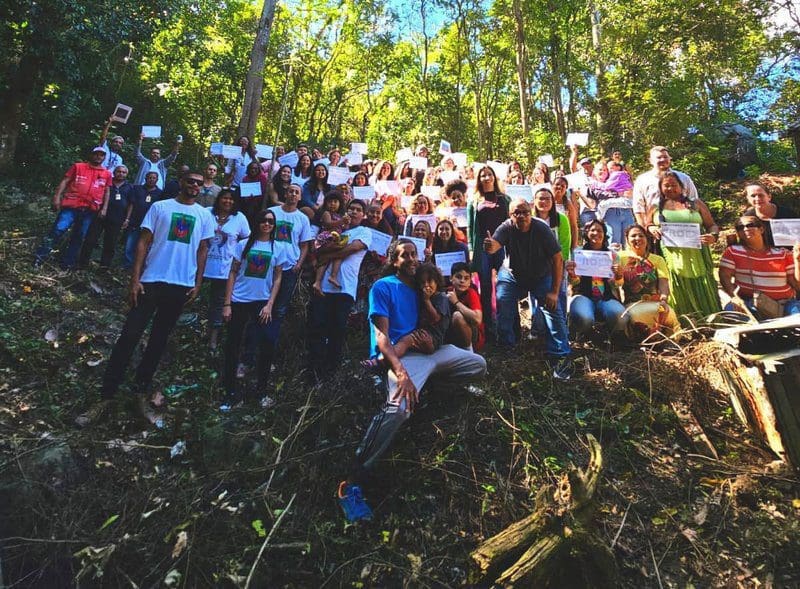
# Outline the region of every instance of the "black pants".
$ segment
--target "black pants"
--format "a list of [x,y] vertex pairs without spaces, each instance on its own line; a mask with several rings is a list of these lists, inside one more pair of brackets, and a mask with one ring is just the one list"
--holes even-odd
[[342,293],[328,293],[323,297],[313,297],[309,304],[307,341],[310,367],[318,374],[326,374],[334,371],[341,365],[348,318],[354,303],[353,299],[350,295]]
[[226,343],[223,376],[223,383],[228,401],[235,402],[241,401],[241,396],[237,389],[235,374],[239,359],[239,353],[246,326],[251,320],[256,336],[256,346],[258,351],[256,357],[256,368],[259,390],[263,389],[268,382],[272,360],[279,335],[281,320],[273,318],[269,323],[263,324],[259,322],[259,313],[266,304],[266,300],[243,303],[231,303],[231,318],[229,323]]
[[94,220],[91,225],[84,240],[79,259],[79,266],[83,267],[87,266],[91,258],[92,253],[98,242],[101,234],[103,234],[103,244],[100,262],[100,266],[107,267],[111,265],[122,228],[122,223],[97,216]]
[[101,396],[104,400],[113,397],[124,378],[131,357],[151,318],[153,323],[145,352],[136,371],[135,380],[137,391],[144,393],[149,387],[170,335],[180,315],[187,298],[189,287],[159,282],[154,283],[142,283],[145,292],[139,296],[137,305],[129,311],[122,332],[113,349],[102,383]]

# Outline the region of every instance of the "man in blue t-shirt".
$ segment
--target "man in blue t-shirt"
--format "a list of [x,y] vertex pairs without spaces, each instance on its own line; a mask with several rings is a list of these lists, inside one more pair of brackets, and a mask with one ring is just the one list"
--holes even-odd
[[388,266],[393,273],[375,282],[369,294],[369,318],[372,326],[370,355],[382,354],[389,369],[387,376],[387,396],[385,405],[373,419],[357,451],[357,460],[351,475],[339,484],[339,500],[349,521],[369,518],[372,514],[362,495],[360,485],[369,470],[388,447],[401,426],[412,414],[419,400],[419,392],[431,377],[439,377],[451,382],[468,382],[483,376],[487,370],[485,358],[447,343],[429,355],[409,351],[401,360],[394,351],[394,343],[417,328],[419,313],[417,292],[414,286],[414,277],[418,263],[417,247],[409,240],[401,238],[390,246]]

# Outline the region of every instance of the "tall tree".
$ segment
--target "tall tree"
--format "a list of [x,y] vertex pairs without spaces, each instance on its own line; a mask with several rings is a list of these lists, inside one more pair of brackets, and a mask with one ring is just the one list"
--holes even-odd
[[270,35],[275,14],[276,0],[264,0],[259,22],[250,56],[250,63],[245,82],[244,100],[238,130],[238,135],[245,135],[252,138],[255,134],[258,118],[260,113],[264,83],[264,70],[269,43]]

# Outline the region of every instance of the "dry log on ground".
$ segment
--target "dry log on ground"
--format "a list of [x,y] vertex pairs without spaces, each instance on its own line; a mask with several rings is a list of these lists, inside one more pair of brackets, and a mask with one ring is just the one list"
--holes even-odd
[[[533,513],[505,529],[481,544],[470,556],[478,565],[485,582],[495,576],[494,584],[506,587],[534,583],[538,586],[563,583],[564,576],[583,579],[583,586],[613,587],[617,576],[616,565],[609,549],[595,538],[590,525],[595,512],[593,498],[603,464],[601,445],[592,435],[588,435],[590,458],[586,470],[573,467],[563,477],[552,495],[545,490],[539,493]],[[557,566],[566,558],[577,558],[581,566]],[[513,561],[512,565],[500,572],[501,565]]]

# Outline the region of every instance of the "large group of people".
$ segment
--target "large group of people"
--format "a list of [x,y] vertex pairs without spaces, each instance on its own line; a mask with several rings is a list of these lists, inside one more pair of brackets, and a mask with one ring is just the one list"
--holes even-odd
[[[270,159],[260,157],[249,137],[240,137],[236,157],[209,156],[199,172],[182,165],[170,179],[169,169],[179,154],[180,140],[166,158],[155,145],[144,158],[140,136],[135,153],[139,166],[134,184],[122,159],[123,137],[108,138],[110,121],[87,160],[70,166],[53,196],[56,221],[35,252],[34,264],[39,267],[59,245],[63,269],[88,268],[102,234],[101,270],[117,264],[117,246],[122,243],[121,266],[130,271],[129,312],[102,379],[101,400],[76,420],[83,427],[102,417],[122,382],[134,350],[152,318],[152,328],[132,384],[141,414],[157,425],[162,418],[159,396],[152,396],[152,381],[171,332],[183,310],[207,284],[207,347],[222,354],[220,411],[228,412],[251,400],[268,409],[276,401],[268,394],[271,367],[299,280],[307,281],[312,293],[305,329],[309,378],[320,380],[343,366],[343,347],[349,329],[369,330],[369,352],[354,366],[383,378],[387,401],[370,424],[350,472],[339,488],[339,498],[348,520],[370,517],[361,488],[369,472],[417,404],[421,390],[432,377],[459,382],[475,381],[485,373],[484,345],[509,354],[522,340],[521,300],[530,311],[530,339],[542,338],[553,379],[566,380],[573,376],[572,346],[602,338],[639,342],[657,333],[667,338],[680,331],[682,318],[703,319],[723,310],[710,249],[721,232],[689,176],[673,169],[668,149],[658,145],[649,150],[651,168],[635,178],[617,150],[607,158],[581,157],[576,145],[564,167],[548,166],[544,157],[527,173],[518,161],[465,164],[464,157],[444,152],[438,167],[424,144],[398,161],[364,159],[363,152],[321,151],[300,144],[290,152],[277,145]],[[753,181],[743,188],[750,207],[740,219],[719,264],[719,278],[727,309],[759,319],[800,312],[800,247],[776,247],[769,220],[792,217],[792,212],[772,204],[767,188]],[[246,386],[250,369],[255,372],[255,386]]]

